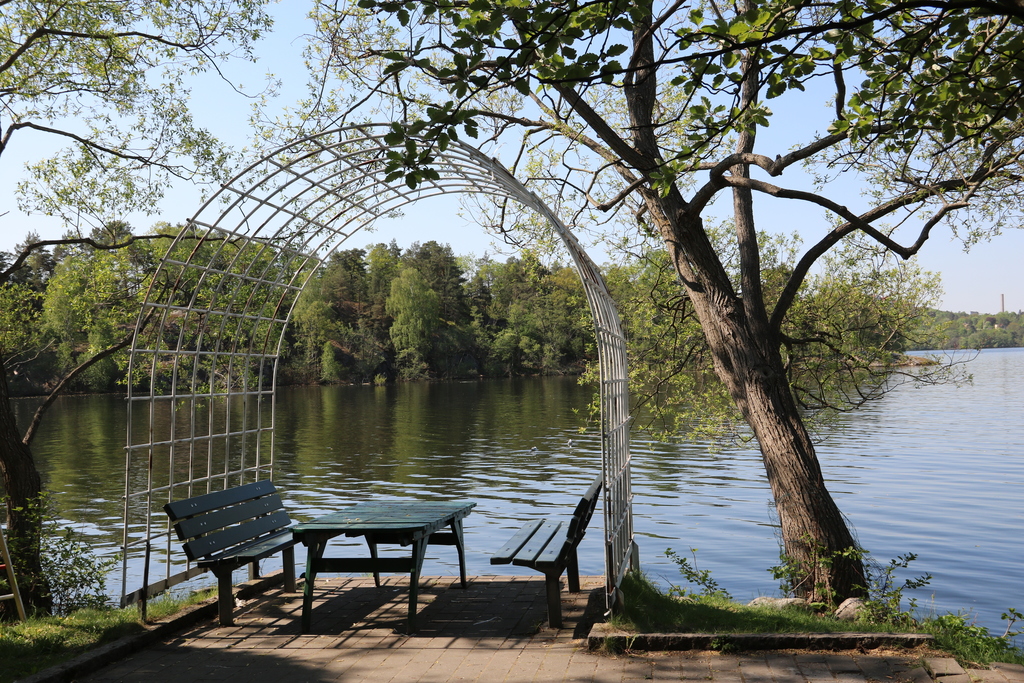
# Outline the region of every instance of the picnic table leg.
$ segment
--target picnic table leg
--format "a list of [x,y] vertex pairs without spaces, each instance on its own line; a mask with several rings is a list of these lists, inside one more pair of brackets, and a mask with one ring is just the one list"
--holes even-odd
[[455,543],[459,559],[461,587],[465,589],[467,585],[466,563],[465,559],[464,542],[463,527],[461,518],[451,522],[451,530],[455,537]]
[[[375,566],[378,559],[378,554],[377,543],[374,536],[368,532],[365,536],[366,541],[368,545],[371,557]],[[376,569],[373,574],[375,585],[378,589],[381,585],[380,580],[380,573]]]
[[305,634],[311,630],[311,614],[313,594],[315,579],[319,562],[327,545],[327,539],[311,539],[307,544],[307,560],[303,591],[303,598],[301,618],[301,632]]
[[408,620],[408,630],[410,634],[416,631],[415,623],[419,588],[419,582],[423,563],[429,538],[425,536],[412,542],[412,568],[410,578],[410,586]]

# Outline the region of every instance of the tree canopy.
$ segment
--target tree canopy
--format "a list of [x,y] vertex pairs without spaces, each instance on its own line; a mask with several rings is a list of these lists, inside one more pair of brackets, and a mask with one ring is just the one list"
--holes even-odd
[[267,0],[220,0],[166,3],[149,0],[105,0],[70,2],[47,0],[3,0],[0,16],[0,160],[12,145],[37,145],[40,138],[63,141],[67,146],[52,157],[29,162],[26,179],[19,184],[19,202],[24,210],[63,217],[69,225],[99,227],[134,211],[151,212],[173,177],[210,182],[226,173],[227,153],[209,132],[195,125],[189,106],[188,76],[217,68],[227,58],[251,59],[254,42],[272,25],[263,8]]

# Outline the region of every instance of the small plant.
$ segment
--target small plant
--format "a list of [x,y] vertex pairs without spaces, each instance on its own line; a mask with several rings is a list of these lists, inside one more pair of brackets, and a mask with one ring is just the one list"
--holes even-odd
[[895,573],[899,569],[905,569],[917,558],[917,554],[907,553],[889,561],[888,565],[879,569],[868,566],[868,586],[866,587],[869,597],[865,602],[865,619],[875,623],[885,623],[909,627],[915,623],[913,612],[916,606],[916,599],[910,598],[907,603],[907,610],[903,609],[903,590],[921,588],[930,582],[932,575],[928,574],[904,580],[902,584],[897,584]]
[[[49,599],[49,610],[56,615],[66,615],[78,609],[103,607],[107,603],[105,576],[119,561],[117,557],[97,558],[81,534],[68,526],[61,526],[54,511],[51,499],[45,494],[29,509],[41,531],[40,542],[42,550],[40,554],[41,572],[37,575],[19,573],[18,580],[20,586],[42,586],[41,592]],[[12,555],[16,558],[29,553],[20,539],[10,544]],[[6,589],[6,580],[0,580],[0,586]],[[14,568],[22,566],[15,558]]]
[[1001,619],[1008,622],[1004,633],[1002,637],[1004,639],[1009,639],[1019,635],[1024,634],[1024,629],[1012,630],[1013,625],[1019,620],[1024,620],[1024,614],[1013,608],[1009,608],[1007,612],[1001,614]]
[[88,608],[102,608],[107,604],[106,587],[106,576],[120,560],[117,556],[97,558],[80,534],[70,527],[61,528],[54,519],[44,525],[44,550],[41,558],[43,571],[48,581],[48,587],[51,595],[53,614],[66,615],[76,610]]
[[867,554],[863,549],[853,546],[837,551],[831,551],[810,537],[806,535],[803,540],[810,550],[810,561],[803,562],[791,557],[783,551],[780,552],[780,564],[767,569],[780,583],[780,589],[783,594],[789,597],[796,595],[808,598],[811,604],[819,608],[835,609],[837,594],[829,582],[830,570],[837,561],[863,561]]
[[[687,558],[679,555],[671,549],[664,551],[667,557],[677,564],[681,573],[688,582],[697,586],[701,589],[696,595],[707,597],[716,596],[731,599],[731,595],[714,580],[709,569],[702,570],[697,568],[696,559],[697,548],[690,548],[693,559],[692,566]],[[683,596],[687,595],[687,589],[674,585],[669,588],[669,595]]]
[[735,642],[727,636],[719,636],[712,640],[709,646],[711,650],[719,651],[723,654],[728,654],[736,652],[738,648]]

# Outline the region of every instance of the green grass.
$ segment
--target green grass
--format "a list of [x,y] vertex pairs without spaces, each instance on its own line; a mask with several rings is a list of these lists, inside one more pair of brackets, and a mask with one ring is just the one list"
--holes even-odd
[[843,621],[795,607],[783,609],[744,606],[720,595],[698,595],[681,598],[667,595],[641,574],[628,574],[622,586],[625,607],[622,613],[612,618],[612,625],[622,630],[638,633],[834,633],[843,632],[914,633],[932,633],[935,637],[935,647],[954,657],[963,665],[986,665],[992,662],[1010,662],[1024,665],[1024,651],[1002,638],[991,636],[985,628],[971,625],[965,616],[949,614],[925,619],[911,626],[860,621]]
[[[20,622],[0,623],[0,683],[9,683],[65,661],[96,647],[144,630],[135,606],[122,609],[83,609],[64,617],[35,617]],[[163,597],[148,603],[148,615],[151,620],[158,620],[174,614],[187,606],[204,600],[215,592],[211,590],[197,593],[184,598]]]
[[780,609],[759,606],[751,607],[745,606],[718,595],[689,596],[682,598],[667,595],[645,577],[634,573],[626,576],[622,587],[625,606],[623,613],[612,618],[612,625],[628,631],[663,633],[679,632],[692,633],[794,633],[873,632],[890,633],[903,631],[890,625],[843,621],[795,607]]

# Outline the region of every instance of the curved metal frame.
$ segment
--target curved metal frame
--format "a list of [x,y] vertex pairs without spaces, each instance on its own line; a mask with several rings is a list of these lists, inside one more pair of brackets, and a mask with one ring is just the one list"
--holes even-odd
[[[583,285],[594,319],[599,354],[607,597],[610,609],[619,598],[618,585],[635,557],[631,510],[628,395],[625,339],[616,309],[597,267],[556,214],[498,163],[469,145],[454,141],[432,164],[440,176],[411,189],[401,181],[388,180],[384,171],[391,147],[384,138],[391,129],[386,123],[345,127],[304,138],[279,148],[247,167],[204,204],[167,250],[139,316],[130,359],[122,580],[122,604],[144,599],[199,573],[179,553],[161,509],[166,502],[272,475],[275,386],[282,344],[297,298],[318,267],[356,231],[418,199],[449,193],[478,193],[516,201],[545,217],[567,247]],[[144,554],[143,588],[127,591],[129,560]],[[162,565],[159,579],[150,578],[153,565]]]

